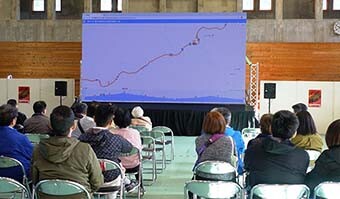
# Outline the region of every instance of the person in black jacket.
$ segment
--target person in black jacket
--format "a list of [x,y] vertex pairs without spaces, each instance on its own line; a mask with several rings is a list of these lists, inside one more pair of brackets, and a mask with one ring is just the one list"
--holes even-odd
[[340,182],[340,118],[331,123],[328,128],[326,134],[326,142],[328,149],[322,152],[322,153],[316,161],[315,166],[313,170],[307,174],[306,181],[307,186],[309,187],[311,191],[320,183],[326,181],[333,181]]
[[247,177],[247,185],[249,189],[258,184],[300,184],[304,183],[306,172],[309,162],[309,156],[304,150],[296,147],[288,140],[295,135],[299,124],[299,122],[295,114],[289,111],[282,110],[274,114],[271,127],[273,136],[269,136],[259,142],[256,142],[247,149],[245,155],[245,169],[250,173]]

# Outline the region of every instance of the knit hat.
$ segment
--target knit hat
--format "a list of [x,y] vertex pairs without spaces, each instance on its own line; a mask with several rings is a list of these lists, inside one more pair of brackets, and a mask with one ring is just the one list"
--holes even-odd
[[131,113],[134,118],[138,118],[143,116],[144,112],[142,108],[139,106],[137,106],[133,108],[131,112]]

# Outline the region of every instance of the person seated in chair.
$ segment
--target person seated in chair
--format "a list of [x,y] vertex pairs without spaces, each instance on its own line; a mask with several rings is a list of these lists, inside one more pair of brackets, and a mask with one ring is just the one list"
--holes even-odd
[[[115,112],[114,121],[115,125],[119,127],[118,129],[113,129],[112,132],[114,134],[120,135],[131,143],[133,147],[135,147],[140,150],[142,149],[142,144],[140,135],[139,131],[136,130],[132,128],[128,128],[128,127],[131,123],[131,116],[128,110],[122,108],[118,108]],[[136,173],[135,177],[139,180],[139,175],[142,175],[138,172],[139,170],[139,166],[141,163],[139,159],[138,155],[132,155],[134,156],[122,157],[120,158],[123,166],[126,170],[126,173]],[[144,191],[143,184],[141,184],[142,193],[142,195]]]
[[50,137],[41,141],[35,148],[33,154],[31,170],[32,172],[32,181],[35,186],[39,181],[47,179],[62,179],[76,182],[82,185],[91,193],[95,192],[104,182],[102,171],[95,153],[89,144],[81,142],[76,139],[71,137],[71,133],[75,128],[75,119],[73,111],[68,106],[58,106],[51,112],[50,119],[52,130],[52,132]]
[[[97,156],[97,158],[111,160],[119,164],[120,164],[119,156],[123,153],[127,153],[131,152],[132,148],[131,143],[121,136],[116,134],[112,134],[109,129],[111,125],[115,110],[115,107],[107,104],[103,104],[98,106],[96,110],[94,120],[95,118],[96,126],[91,128],[83,134],[80,135],[79,140],[86,143],[90,144]],[[109,184],[104,184],[104,186],[119,186],[120,178],[120,172],[117,168],[117,170],[109,171],[104,172],[104,182],[113,182]],[[128,184],[126,187],[127,191],[130,191],[135,186]]]
[[87,111],[88,107],[87,104],[83,103],[75,103],[72,108],[77,119],[77,127],[72,133],[72,137],[79,138],[80,135],[83,134],[89,129],[96,126],[96,124],[93,118],[88,116],[87,115]]
[[[0,106],[0,155],[8,157],[13,158],[19,161],[24,167],[26,175],[30,175],[30,164],[33,150],[33,146],[29,140],[26,136],[18,132],[14,127],[16,123],[16,119],[18,115],[18,110],[14,107],[8,104]],[[0,169],[0,177],[8,177],[16,180],[21,183],[23,182],[23,174],[20,167],[16,167],[12,168],[6,168]]]
[[149,130],[150,132],[152,129],[152,123],[150,118],[146,116],[142,116],[144,115],[144,111],[143,110],[140,106],[137,106],[132,109],[131,113],[133,117],[131,121],[131,125],[138,126],[143,126]]
[[258,184],[300,184],[304,183],[306,173],[309,163],[309,157],[306,151],[296,147],[290,142],[290,138],[294,137],[299,124],[298,119],[294,113],[283,110],[274,114],[271,127],[273,136],[270,136],[264,139],[260,142],[256,143],[246,150],[244,159],[245,165],[245,170],[249,172],[246,181],[249,189]]
[[25,133],[40,134],[48,134],[51,132],[50,121],[48,117],[46,115],[47,110],[47,106],[45,102],[43,101],[38,101],[34,103],[33,106],[34,113],[31,118],[27,119],[24,123],[24,131]]
[[321,136],[317,133],[316,127],[313,119],[311,115],[308,111],[301,111],[296,114],[299,120],[299,126],[297,130],[297,135],[293,138],[291,140],[292,143],[296,146],[306,150],[315,150],[320,152],[322,151],[323,143]]
[[[19,132],[23,133],[24,129],[24,122],[27,118],[25,114],[21,112],[18,111],[18,116],[17,117],[15,126],[13,128],[17,129]],[[7,105],[8,104],[17,109],[18,110],[18,105],[16,100],[14,99],[10,99],[7,101]]]
[[308,107],[303,103],[296,103],[298,104],[294,104],[292,107],[293,110],[295,114],[296,114],[301,111],[307,111],[308,109]]
[[233,129],[230,125],[231,121],[231,113],[229,109],[225,107],[220,107],[210,110],[212,111],[216,111],[222,114],[225,119],[226,122],[225,135],[228,136],[232,137],[234,142],[236,146],[237,158],[238,158],[237,165],[237,170],[239,174],[242,174],[244,172],[243,169],[243,164],[242,155],[244,152],[245,146],[244,141],[242,137],[241,132]]
[[327,181],[331,181],[340,182],[340,119],[339,119],[332,122],[329,126],[326,132],[326,142],[328,149],[322,152],[318,159],[316,160],[314,169],[307,174],[306,181],[307,186],[312,190],[320,183]]
[[265,114],[261,117],[260,122],[260,127],[261,133],[256,137],[248,142],[247,148],[251,147],[254,144],[258,142],[260,142],[264,139],[269,136],[272,136],[271,127],[272,120],[273,116],[272,114]]

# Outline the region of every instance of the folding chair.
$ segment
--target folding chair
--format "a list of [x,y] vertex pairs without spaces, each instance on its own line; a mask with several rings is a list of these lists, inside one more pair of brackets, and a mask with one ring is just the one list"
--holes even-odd
[[[161,165],[162,165],[160,169],[161,173],[166,167],[166,162],[165,145],[165,137],[163,132],[161,131],[152,129],[151,131],[145,131],[141,132],[141,136],[149,136],[155,139],[156,146],[155,151],[156,149],[156,153],[159,152],[161,153]],[[157,159],[156,157],[156,162],[160,162]]]
[[242,190],[240,186],[237,184],[233,182],[215,181],[207,181],[193,180],[185,183],[184,190],[185,198],[188,199],[189,197],[189,192],[193,193],[194,198],[198,196],[200,197],[207,198],[221,199],[230,198],[241,198],[241,194]]
[[103,186],[99,188],[100,189],[93,194],[96,196],[98,196],[98,198],[101,198],[102,195],[108,195],[112,193],[120,191],[119,192],[119,198],[121,199],[123,198],[124,190],[124,173],[120,165],[113,161],[105,159],[98,159],[99,162],[102,170],[102,172],[116,170],[118,169],[120,173],[120,180],[119,185],[112,185],[110,186],[114,180],[110,182],[106,182]]
[[[151,183],[150,185],[154,183],[155,182],[157,177],[156,162],[156,148],[155,139],[150,136],[141,136],[142,140],[143,147],[142,152],[142,158],[143,162],[148,161],[150,161],[152,165],[151,172],[151,179],[145,179],[147,178],[143,177],[143,180],[147,181],[151,181]],[[144,172],[144,170],[150,170],[150,168],[146,168],[143,164],[143,174],[146,173],[150,173],[148,172]]]
[[338,199],[340,195],[340,182],[333,182],[327,181],[329,182],[324,182],[319,184],[319,185],[315,187],[314,192],[313,198],[315,199],[319,198],[328,199]]
[[126,174],[137,174],[137,173],[139,174],[138,181],[138,194],[137,192],[138,196],[137,195],[138,199],[140,199],[142,192],[141,188],[142,182],[142,161],[141,152],[138,148],[134,147],[133,147],[131,152],[129,153],[121,154],[121,157],[127,157],[137,155],[139,158],[139,162],[140,162],[139,166],[138,171],[134,173],[130,173],[126,172]]
[[0,198],[16,198],[27,199],[31,198],[30,195],[30,193],[26,187],[20,183],[13,179],[4,177],[0,177]]
[[311,171],[314,167],[315,166],[315,162],[321,154],[321,152],[314,150],[304,150],[308,153],[309,157],[310,160],[309,165],[307,169],[307,173]]
[[245,147],[247,147],[249,141],[257,137],[257,135],[261,133],[261,130],[258,128],[246,128],[242,129],[242,137],[244,141]]
[[309,199],[310,192],[309,188],[305,185],[301,184],[261,184],[254,186],[251,190],[250,195],[250,199],[257,198],[266,199],[273,198],[274,195],[276,199]]
[[39,144],[40,140],[49,138],[50,136],[47,134],[25,134],[28,138],[30,142],[34,145]]
[[195,167],[194,172],[194,178],[195,180],[198,176],[200,178],[204,178],[205,180],[222,181],[231,181],[236,182],[236,178],[237,174],[236,169],[230,164],[226,162],[218,161],[205,161],[200,163]]
[[74,196],[78,198],[82,198],[85,197],[86,199],[90,199],[92,198],[90,194],[83,185],[80,184],[72,181],[66,180],[54,179],[50,179],[52,180],[43,180],[37,183],[33,190],[33,196],[37,199],[39,199],[41,194],[48,196],[52,196],[59,197],[61,198]]
[[[29,191],[29,184],[28,179],[26,174],[25,169],[21,162],[13,158],[8,157],[0,155],[0,168],[4,169],[9,168],[16,167],[20,167],[21,173],[22,171],[23,179],[22,183]],[[28,192],[29,194],[31,193],[29,192]]]
[[[152,130],[156,130],[161,131],[165,134],[163,135],[169,135],[170,133],[170,139],[165,139],[164,141],[166,146],[167,145],[171,145],[171,152],[170,159],[166,159],[166,161],[169,161],[174,160],[174,155],[175,151],[174,146],[175,142],[174,144],[174,135],[172,129],[168,128],[170,127],[162,126],[156,126],[152,128],[154,129]],[[156,141],[156,144],[160,144],[162,143],[157,143]]]
[[139,126],[131,125],[128,127],[131,128],[138,130],[140,132],[147,131],[149,130],[145,127],[143,126]]

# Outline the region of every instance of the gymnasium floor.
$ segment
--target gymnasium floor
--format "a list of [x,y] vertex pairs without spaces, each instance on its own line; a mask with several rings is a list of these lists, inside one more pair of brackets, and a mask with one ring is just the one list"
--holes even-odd
[[[184,193],[183,186],[184,188],[184,183],[192,178],[192,167],[196,159],[195,146],[194,141],[196,137],[187,137],[182,136],[178,137],[175,137],[175,160],[168,164],[166,168],[162,173],[158,175],[156,182],[150,186],[145,186],[146,193],[143,198],[146,199],[178,199],[184,197]],[[132,198],[131,196],[126,198]]]

